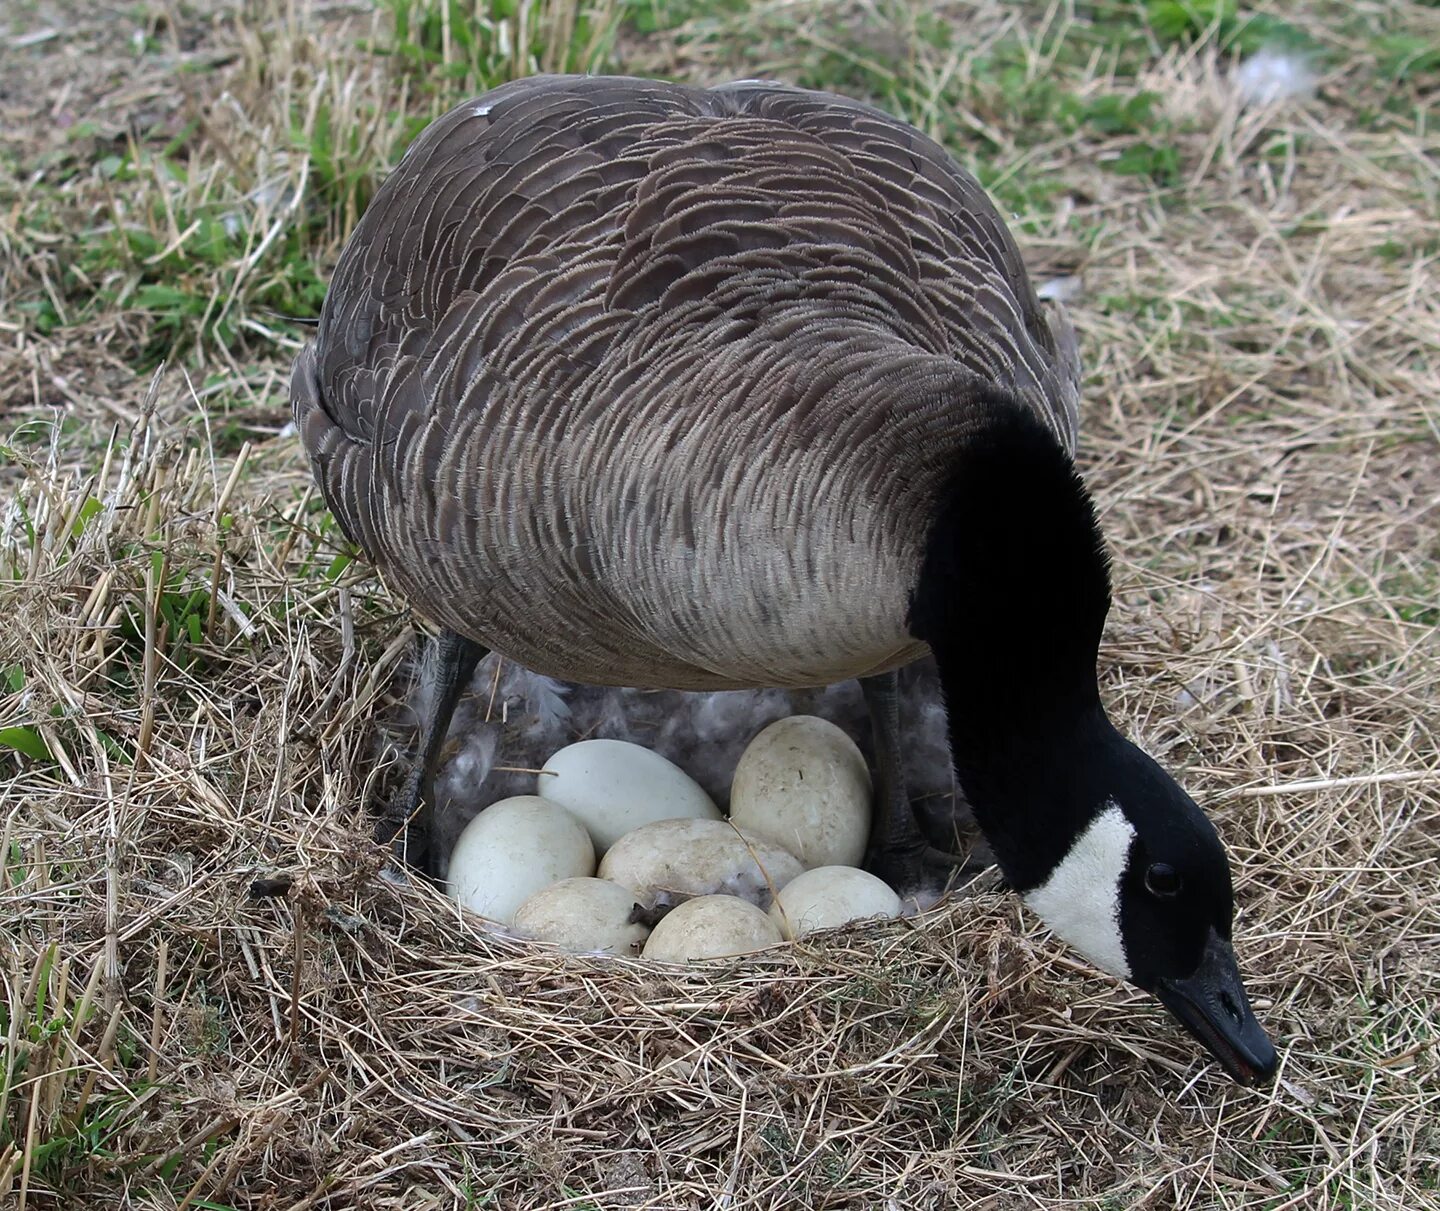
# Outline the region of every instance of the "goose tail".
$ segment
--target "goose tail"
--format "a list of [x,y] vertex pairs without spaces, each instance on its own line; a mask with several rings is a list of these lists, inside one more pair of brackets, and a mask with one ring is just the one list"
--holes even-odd
[[293,366],[290,388],[292,414],[301,443],[309,458],[312,473],[339,526],[350,541],[366,547],[364,532],[352,512],[365,498],[354,481],[369,468],[368,450],[340,425],[327,407],[318,372],[316,344],[310,342],[300,353]]

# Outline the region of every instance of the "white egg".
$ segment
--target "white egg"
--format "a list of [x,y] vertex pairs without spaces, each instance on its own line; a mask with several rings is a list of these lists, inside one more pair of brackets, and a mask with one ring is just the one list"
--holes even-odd
[[520,936],[554,944],[572,952],[601,952],[619,955],[636,955],[650,932],[646,926],[629,920],[637,900],[629,889],[604,879],[580,877],[563,880],[532,895],[519,907],[514,916],[514,929]]
[[720,814],[714,802],[696,782],[664,757],[639,745],[607,739],[593,739],[572,744],[554,753],[544,766],[537,785],[539,795],[566,808],[587,828],[599,855],[627,833],[644,824],[676,817],[719,819]]
[[518,907],[532,894],[563,879],[594,874],[595,850],[583,825],[561,806],[536,796],[520,796],[497,801],[478,814],[460,835],[451,856],[448,877],[450,894],[473,912],[509,926]]
[[735,895],[763,908],[769,906],[774,893],[803,871],[800,861],[772,840],[753,831],[739,830],[726,820],[674,819],[647,824],[626,834],[605,853],[597,874],[629,888],[646,905],[712,894]]
[[900,914],[902,905],[898,896],[884,881],[867,872],[848,866],[824,866],[804,872],[782,889],[769,912],[770,917],[788,940],[822,929],[831,928],[869,917],[893,918]]
[[756,906],[732,896],[710,895],[686,901],[672,910],[653,929],[643,951],[644,958],[676,963],[746,953],[783,941],[778,927]]
[[736,823],[775,839],[809,867],[858,864],[866,851],[871,819],[871,781],[865,761],[857,746],[843,730],[826,720],[813,716],[792,716],[773,723],[758,734],[744,751],[736,768],[731,789],[730,815]]

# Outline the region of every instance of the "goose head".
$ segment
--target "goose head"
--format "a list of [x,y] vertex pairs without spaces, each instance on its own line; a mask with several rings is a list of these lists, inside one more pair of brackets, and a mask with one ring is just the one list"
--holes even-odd
[[1093,505],[1062,446],[1030,413],[1006,398],[981,401],[979,423],[954,466],[936,507],[910,611],[910,628],[934,653],[945,692],[957,778],[1010,884],[1053,931],[1098,967],[1155,995],[1236,1081],[1251,1085],[1274,1075],[1277,1054],[1251,1010],[1231,944],[1234,903],[1228,858],[1212,823],[1171,776],[1111,724],[1100,701],[1096,677],[1098,646],[1110,599],[1108,567]]
[[1098,967],[1155,995],[1236,1081],[1252,1085],[1273,1075],[1278,1057],[1250,1007],[1231,942],[1234,905],[1228,857],[1211,822],[1171,776],[1100,716],[1073,738],[1064,755],[1067,769],[1035,798],[1038,787],[1014,800],[1040,817],[1063,815],[1067,822],[1043,853],[1021,839],[1017,845],[1003,824],[996,825],[1008,855],[1001,862],[1026,903],[1058,935]]

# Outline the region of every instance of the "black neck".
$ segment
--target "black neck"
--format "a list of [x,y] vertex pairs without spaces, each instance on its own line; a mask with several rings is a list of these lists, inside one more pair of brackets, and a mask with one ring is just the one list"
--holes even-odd
[[1027,411],[1006,398],[996,398],[960,453],[936,511],[910,613],[910,630],[933,650],[945,689],[957,775],[980,824],[1012,882],[1028,883],[1023,865],[1049,870],[1049,850],[1069,840],[1093,808],[1075,781],[1086,756],[1118,739],[1105,717],[1096,685],[1096,657],[1110,598],[1107,562],[1092,503],[1068,456],[1051,433]]

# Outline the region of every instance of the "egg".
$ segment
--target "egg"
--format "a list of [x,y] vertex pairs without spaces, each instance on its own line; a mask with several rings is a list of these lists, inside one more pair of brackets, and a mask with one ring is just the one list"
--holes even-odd
[[727,821],[703,819],[673,819],[647,824],[626,834],[605,853],[597,874],[629,888],[646,906],[715,893],[737,896],[763,908],[769,906],[774,893],[803,871],[801,862],[771,839],[747,830],[739,830]]
[[509,926],[518,907],[534,893],[561,880],[594,874],[595,851],[586,829],[564,807],[537,796],[520,796],[497,801],[478,814],[460,835],[451,856],[448,877],[449,893],[469,910]]
[[720,819],[718,808],[698,783],[662,756],[637,744],[607,739],[593,739],[572,744],[554,753],[544,766],[537,785],[539,795],[568,809],[588,830],[598,854],[602,854],[627,833],[651,822],[675,818]]
[[813,716],[791,716],[769,725],[752,740],[737,764],[731,789],[730,816],[738,824],[776,840],[809,867],[858,864],[863,858],[868,840],[871,815],[871,783],[866,763],[857,746],[843,730],[826,720]]
[[901,911],[901,900],[885,882],[868,872],[847,866],[824,866],[804,872],[782,889],[769,911],[769,917],[788,939],[870,917],[897,917]]
[[653,929],[643,951],[644,958],[675,963],[747,953],[782,941],[780,930],[766,914],[754,905],[732,896],[710,895],[686,901],[672,910]]
[[629,889],[601,878],[578,877],[564,880],[531,895],[514,914],[514,929],[520,936],[554,944],[572,952],[600,952],[619,955],[635,955],[650,933],[645,925],[629,920],[637,900]]

